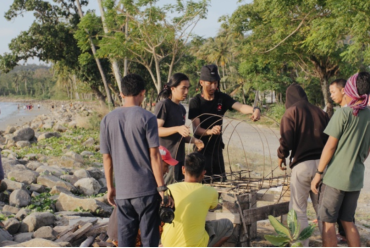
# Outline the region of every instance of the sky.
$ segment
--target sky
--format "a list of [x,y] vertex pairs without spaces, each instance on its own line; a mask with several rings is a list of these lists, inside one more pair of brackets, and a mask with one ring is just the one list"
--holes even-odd
[[[204,38],[216,36],[220,26],[218,20],[221,16],[226,15],[231,15],[237,8],[240,5],[239,0],[211,0],[211,5],[208,10],[208,14],[207,19],[201,20],[197,25],[193,31],[194,34],[204,37]],[[13,0],[1,0],[0,21],[0,55],[9,51],[8,45],[13,38],[17,37],[20,32],[28,29],[34,20],[32,13],[25,13],[23,17],[18,17],[14,20],[8,22],[4,17],[5,12],[7,11],[13,2]],[[83,10],[91,9],[95,9],[97,14],[97,15],[101,15],[96,0],[90,0],[90,3],[88,7]],[[172,2],[175,0],[159,0],[158,4],[167,4]],[[28,60],[27,63],[41,63],[36,59],[34,60]],[[245,0],[240,4],[244,4],[253,0]]]

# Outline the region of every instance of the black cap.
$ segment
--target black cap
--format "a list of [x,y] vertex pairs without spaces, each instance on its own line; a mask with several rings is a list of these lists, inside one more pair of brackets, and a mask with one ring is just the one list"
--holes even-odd
[[211,82],[218,81],[218,82],[220,81],[220,77],[218,73],[218,68],[216,65],[212,64],[210,65],[206,65],[201,68],[200,79],[201,80]]

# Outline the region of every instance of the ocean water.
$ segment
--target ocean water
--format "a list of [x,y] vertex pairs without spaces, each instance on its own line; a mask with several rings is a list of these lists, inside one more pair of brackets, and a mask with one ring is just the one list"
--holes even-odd
[[[18,103],[6,102],[0,102],[0,112],[1,110],[0,117],[0,122],[2,122],[11,116],[19,115],[20,114],[17,108]],[[19,106],[23,107],[22,105]]]

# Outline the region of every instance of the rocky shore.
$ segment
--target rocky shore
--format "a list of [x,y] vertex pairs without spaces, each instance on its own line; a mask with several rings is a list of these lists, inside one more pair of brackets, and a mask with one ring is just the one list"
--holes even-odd
[[107,190],[101,158],[99,152],[99,125],[100,117],[95,107],[85,103],[60,103],[46,114],[39,115],[19,126],[13,125],[6,126],[6,130],[0,131],[0,146],[5,177],[0,186],[0,220],[4,226],[0,230],[0,246],[31,246],[37,244],[37,246],[78,246],[89,237],[94,237],[93,241],[97,242],[96,236],[106,231],[107,219],[112,211],[112,207],[108,204],[105,194]]

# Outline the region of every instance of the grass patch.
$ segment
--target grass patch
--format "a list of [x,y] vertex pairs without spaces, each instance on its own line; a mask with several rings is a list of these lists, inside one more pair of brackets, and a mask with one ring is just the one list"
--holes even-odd
[[94,146],[90,147],[83,146],[83,144],[89,137],[93,138],[98,145],[99,137],[99,131],[94,130],[90,129],[78,128],[74,128],[76,129],[71,129],[65,133],[64,132],[60,138],[54,137],[47,139],[42,140],[28,147],[21,148],[13,147],[12,151],[16,153],[18,158],[22,158],[28,154],[39,154],[54,157],[60,157],[64,155],[66,151],[73,151],[79,154],[84,151],[88,151],[94,153],[89,158],[87,162],[102,162],[102,157],[100,153],[95,151]]

